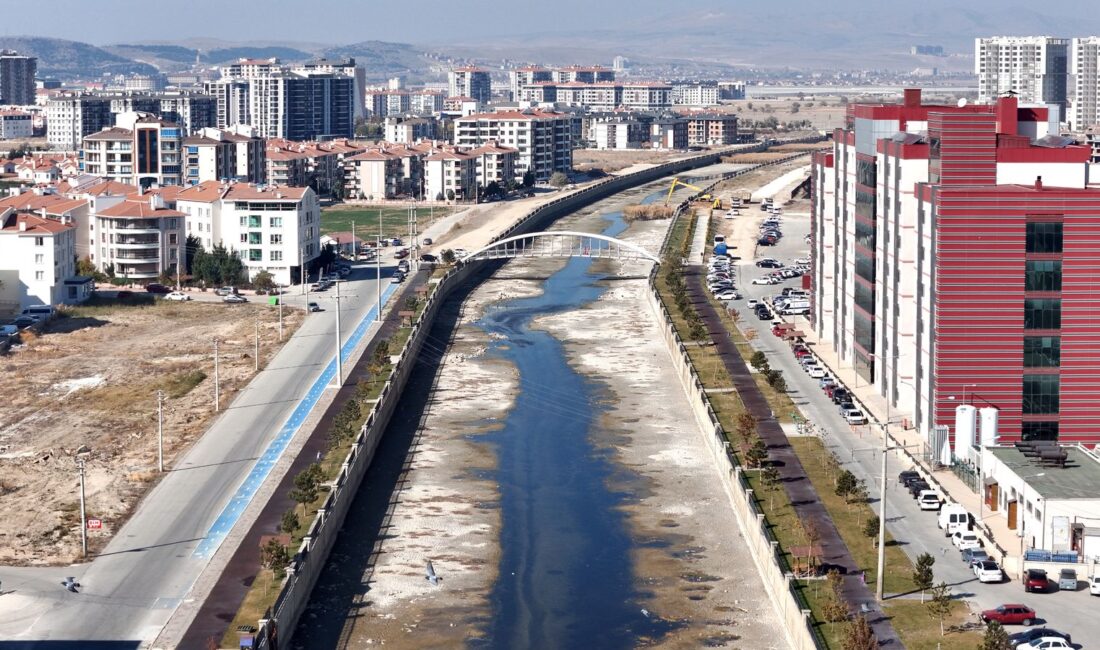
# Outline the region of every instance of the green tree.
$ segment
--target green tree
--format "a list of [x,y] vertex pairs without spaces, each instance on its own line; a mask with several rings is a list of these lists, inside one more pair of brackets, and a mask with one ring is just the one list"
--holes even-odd
[[410,311],[414,311],[417,307],[419,303],[417,296],[413,295],[409,295],[405,297],[404,305],[405,309]]
[[996,621],[989,621],[986,625],[986,629],[983,635],[981,650],[1012,650],[1012,644],[1010,641],[1008,633],[1000,623]]
[[848,470],[843,470],[838,476],[835,482],[834,491],[837,496],[847,498],[855,488],[857,484],[857,478]]
[[757,434],[757,419],[747,410],[742,410],[737,416],[735,422],[735,431],[741,437],[746,439]]
[[752,442],[745,454],[746,465],[751,468],[759,468],[767,461],[768,455],[767,447],[761,438],[757,436]]
[[830,592],[828,597],[822,608],[822,616],[829,622],[839,622],[847,619],[849,615],[849,611],[842,594],[843,578],[837,570],[831,570],[826,574],[826,579]]
[[704,324],[700,320],[696,320],[689,326],[689,337],[696,341],[701,341],[709,337],[708,331]]
[[879,515],[873,515],[865,521],[862,528],[862,532],[864,535],[872,540],[872,545],[877,547],[877,538],[879,530],[880,520]]
[[567,175],[559,171],[552,174],[549,180],[549,184],[553,187],[560,189],[564,187],[568,184],[569,180]]
[[921,590],[921,602],[924,603],[925,592],[933,586],[934,580],[933,566],[935,563],[935,559],[930,553],[923,553],[917,558],[913,575],[913,582],[916,587]]
[[764,352],[760,350],[756,350],[750,358],[750,364],[759,370],[768,364],[766,356]]
[[284,513],[281,519],[280,528],[284,533],[293,534],[298,528],[301,523],[295,508],[291,508]]
[[261,565],[265,568],[269,569],[277,577],[281,577],[286,568],[289,564],[291,559],[290,554],[286,546],[282,545],[277,539],[271,538],[261,549]]
[[878,642],[868,621],[862,614],[852,621],[848,626],[842,645],[843,650],[876,650],[879,646]]
[[454,201],[456,196],[454,190],[449,188],[446,192],[446,196],[448,201]]
[[801,108],[801,104],[798,102],[794,102],[790,108],[790,112],[791,114],[795,114],[799,112]]
[[935,586],[931,589],[931,599],[927,604],[927,610],[930,617],[939,622],[941,633],[941,637],[945,635],[944,624],[944,619],[950,614],[952,607],[952,602],[949,589],[946,583],[941,582],[939,585]]
[[276,285],[272,274],[265,270],[256,274],[252,281],[253,287],[258,290],[266,292],[272,291]]
[[534,186],[536,180],[534,174],[530,169],[523,174],[522,179],[522,187],[526,188],[530,188]]
[[301,504],[307,504],[311,503],[317,499],[319,495],[320,482],[323,477],[322,470],[319,464],[313,463],[294,477],[294,483],[295,487],[290,493],[290,497],[295,501]]
[[444,264],[451,265],[455,263],[456,257],[454,251],[451,249],[445,249],[441,254],[441,259]]

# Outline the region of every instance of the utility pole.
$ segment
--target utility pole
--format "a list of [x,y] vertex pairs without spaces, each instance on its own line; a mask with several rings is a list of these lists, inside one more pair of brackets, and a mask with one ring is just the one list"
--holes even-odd
[[164,472],[163,457],[163,408],[164,394],[163,390],[157,390],[158,410],[158,472]]
[[259,337],[259,318],[257,318],[255,322],[254,349],[254,371],[258,372],[259,370],[260,338]]
[[336,293],[335,297],[336,305],[336,386],[338,390],[342,385],[342,379],[343,375],[342,371],[341,344],[341,320],[340,313],[341,309],[340,282],[336,282]]
[[[381,322],[381,295],[382,291],[381,280],[381,257],[382,253],[381,246],[378,245],[376,259],[376,278],[377,300],[376,322]],[[379,208],[379,243],[381,243],[382,237],[382,212]]]
[[215,401],[215,410],[216,412],[220,411],[220,388],[219,365],[219,341],[216,337],[214,340],[214,367]]
[[87,557],[87,522],[85,508],[85,464],[83,459],[78,459],[77,463],[79,474],[79,488],[80,508],[82,551],[82,557]]
[[179,239],[179,246],[178,251],[179,258],[177,261],[177,285],[176,290],[181,291],[181,279],[182,267],[185,262],[185,251],[184,242],[185,238]]
[[305,258],[304,247],[300,247],[300,276],[302,287],[302,293],[304,296],[307,292],[306,277],[306,262]]
[[277,285],[279,290],[278,302],[279,326],[279,339],[281,343],[283,339],[283,308],[285,289],[282,285]]

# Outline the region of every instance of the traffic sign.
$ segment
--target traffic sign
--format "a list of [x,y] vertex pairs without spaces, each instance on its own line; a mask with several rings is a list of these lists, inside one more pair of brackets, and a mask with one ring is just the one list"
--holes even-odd
[[91,518],[87,520],[87,525],[88,529],[102,529],[102,519],[97,519]]

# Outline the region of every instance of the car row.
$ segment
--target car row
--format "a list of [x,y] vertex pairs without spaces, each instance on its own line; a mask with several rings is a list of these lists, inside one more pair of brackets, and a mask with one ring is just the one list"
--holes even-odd
[[742,297],[737,291],[730,259],[727,255],[714,255],[708,263],[708,270],[706,281],[708,290],[719,300],[736,300]]

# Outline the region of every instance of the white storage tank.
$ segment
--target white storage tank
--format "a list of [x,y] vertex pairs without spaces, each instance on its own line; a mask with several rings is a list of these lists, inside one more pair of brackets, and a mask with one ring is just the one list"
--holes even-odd
[[970,450],[975,440],[977,410],[971,405],[965,404],[956,407],[956,417],[954,447],[954,453],[957,460],[965,461],[970,459]]
[[983,448],[997,445],[999,440],[998,431],[998,427],[999,409],[994,407],[984,407],[979,410],[980,436],[980,446]]

